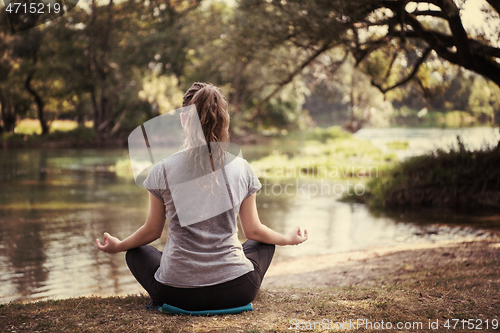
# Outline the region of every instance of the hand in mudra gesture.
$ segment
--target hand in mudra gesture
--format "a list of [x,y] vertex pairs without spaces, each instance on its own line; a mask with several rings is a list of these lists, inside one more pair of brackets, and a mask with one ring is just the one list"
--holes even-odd
[[286,235],[289,240],[288,246],[289,245],[297,245],[302,243],[308,239],[308,235],[307,230],[304,229],[304,231],[302,234],[300,227],[296,226]]

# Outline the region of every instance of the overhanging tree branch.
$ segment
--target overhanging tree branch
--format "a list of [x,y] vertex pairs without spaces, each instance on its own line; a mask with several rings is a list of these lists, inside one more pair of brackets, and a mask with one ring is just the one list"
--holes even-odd
[[[493,47],[485,44],[479,41],[472,39],[468,39],[469,44],[471,49],[476,53],[484,55],[493,57],[500,58],[500,48]],[[440,43],[448,48],[455,46],[453,37],[438,31],[433,30],[428,32],[433,34],[436,39],[439,39]],[[414,31],[406,31],[406,37],[411,38],[421,38],[421,34]]]
[[402,48],[397,48],[399,49],[395,51],[397,52],[394,52],[393,56],[387,70],[385,75],[385,79],[386,81],[389,77],[391,73],[392,68],[398,55]]
[[460,12],[453,0],[438,0],[443,2],[443,12],[446,16],[446,20],[447,20],[452,33],[456,48],[458,57],[461,58],[461,62],[467,62],[471,61],[472,55],[469,45],[469,40],[466,32],[461,20],[460,16]]
[[415,37],[422,39],[428,43],[441,57],[453,63],[457,63],[459,60],[456,55],[456,54],[448,50],[449,47],[454,45],[450,45],[449,40],[443,40],[438,38],[444,34],[436,34],[435,31],[426,29],[413,15],[407,15],[407,18],[409,25],[410,23],[415,33]]
[[395,84],[389,87],[385,88],[383,88],[381,84],[376,83],[373,79],[371,81],[372,85],[379,89],[382,93],[386,93],[386,92],[403,85],[410,81],[413,77],[417,74],[420,67],[425,61],[427,57],[430,53],[433,50],[430,47],[425,50],[423,54],[416,63],[411,73],[405,78],[401,80]]
[[[463,43],[470,45],[465,55],[458,52],[453,52],[449,50],[449,39],[441,39],[442,34],[436,34],[434,31],[426,29],[414,16],[409,14],[407,17],[408,22],[410,23],[417,37],[427,42],[437,53],[440,57],[450,62],[461,66],[467,69],[471,70],[488,78],[500,86],[500,64],[492,59],[495,55],[488,53],[482,53],[472,51],[475,47],[483,51],[494,51],[493,54],[498,54],[497,48],[481,48],[481,43],[477,42],[469,43],[469,39]],[[459,50],[456,44],[456,38],[453,38],[454,44]]]
[[445,19],[446,18],[445,14],[441,11],[431,10],[425,10],[421,11],[415,11],[411,13],[412,15],[417,16],[429,16],[441,18]]

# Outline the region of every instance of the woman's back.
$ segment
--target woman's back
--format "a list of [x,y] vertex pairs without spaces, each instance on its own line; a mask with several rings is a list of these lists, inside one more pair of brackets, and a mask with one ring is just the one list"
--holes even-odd
[[203,188],[199,181],[203,177],[179,182],[186,172],[186,152],[180,152],[160,162],[153,169],[144,184],[151,193],[164,202],[166,215],[168,222],[168,239],[163,253],[160,267],[154,276],[159,282],[177,287],[197,287],[211,285],[231,280],[253,270],[253,266],[243,253],[241,244],[238,238],[237,219],[240,203],[259,189],[261,185],[246,161],[240,157],[233,158],[223,168],[204,176],[206,180],[215,177],[216,181]]

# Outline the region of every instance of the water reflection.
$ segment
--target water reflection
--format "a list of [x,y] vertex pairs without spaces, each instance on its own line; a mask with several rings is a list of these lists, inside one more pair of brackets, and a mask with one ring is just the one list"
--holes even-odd
[[[309,231],[309,240],[297,247],[277,248],[276,257],[282,259],[297,256],[344,252],[377,247],[393,246],[398,244],[415,242],[430,242],[474,236],[487,236],[485,232],[476,228],[455,226],[451,227],[447,225],[445,219],[430,220],[431,216],[421,213],[419,217],[425,224],[412,222],[412,219],[385,216],[375,217],[362,204],[348,204],[337,201],[337,197],[313,197],[309,199],[306,197],[289,199],[285,210],[280,210],[278,205],[269,204],[269,200],[258,203],[260,219],[273,228],[284,233],[297,224]],[[469,225],[472,217],[468,216]]]
[[4,230],[4,224],[0,230],[2,247],[0,251],[3,261],[8,262],[8,273],[12,278],[4,284],[2,282],[2,292],[26,297],[32,294],[45,283],[48,276],[48,271],[44,265],[47,258],[45,251],[47,244],[42,238],[43,228],[40,224],[27,221],[20,221],[9,226],[11,230]]
[[[115,163],[118,158],[124,156],[124,151],[56,151],[34,150],[21,152],[5,151],[0,153],[0,167],[2,172],[0,182],[0,276],[0,302],[41,299],[52,296],[63,297],[100,293],[105,294],[136,292],[140,291],[124,265],[123,256],[103,256],[98,254],[93,245],[93,239],[98,237],[96,230],[107,230],[123,237],[141,224],[146,215],[147,203],[147,194],[130,182],[117,179],[115,174],[107,171],[107,166]],[[133,285],[132,289],[128,290],[126,285]]]

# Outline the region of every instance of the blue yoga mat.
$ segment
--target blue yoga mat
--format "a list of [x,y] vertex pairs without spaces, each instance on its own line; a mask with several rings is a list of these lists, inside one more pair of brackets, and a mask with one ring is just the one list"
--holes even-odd
[[246,304],[248,305],[232,308],[213,310],[191,311],[181,309],[167,304],[163,304],[163,306],[158,307],[158,311],[165,313],[173,314],[196,315],[206,316],[207,315],[235,314],[247,311],[253,311],[252,303]]

